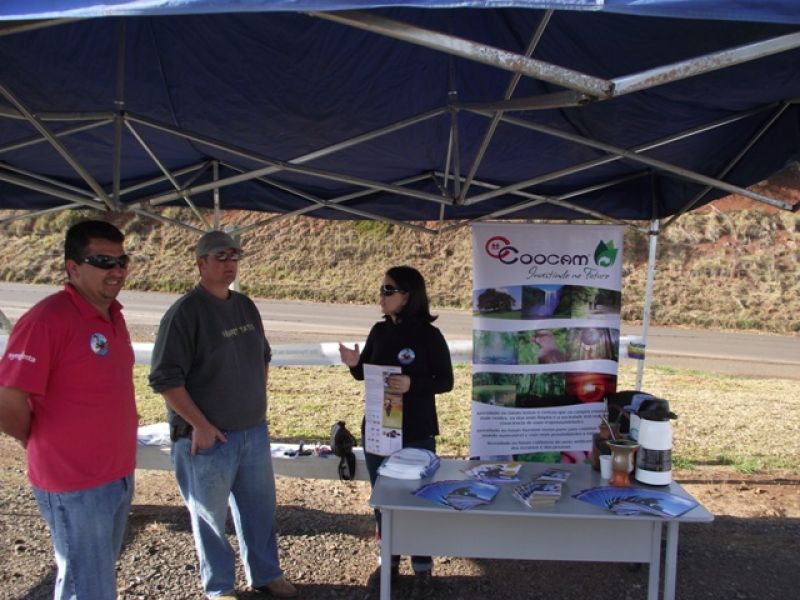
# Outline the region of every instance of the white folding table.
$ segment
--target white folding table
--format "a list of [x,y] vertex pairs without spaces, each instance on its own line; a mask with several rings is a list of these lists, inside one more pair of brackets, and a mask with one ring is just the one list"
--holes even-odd
[[[713,521],[713,515],[700,505],[678,518],[666,519],[656,516],[623,516],[571,497],[581,490],[608,484],[587,465],[549,465],[526,462],[520,474],[524,482],[549,467],[565,468],[573,471],[564,486],[561,499],[552,507],[529,508],[512,497],[513,484],[504,484],[491,504],[464,511],[459,511],[413,495],[413,491],[426,482],[467,478],[462,471],[476,465],[478,461],[445,459],[432,478],[424,480],[400,480],[379,476],[369,502],[382,513],[381,570],[381,600],[390,600],[390,565],[392,555],[422,555],[484,558],[643,563],[649,564],[648,600],[659,600],[662,530],[666,528],[666,546],[664,557],[663,600],[674,600],[677,560],[679,523]],[[670,486],[658,486],[653,488],[690,498],[681,486],[673,482]]]

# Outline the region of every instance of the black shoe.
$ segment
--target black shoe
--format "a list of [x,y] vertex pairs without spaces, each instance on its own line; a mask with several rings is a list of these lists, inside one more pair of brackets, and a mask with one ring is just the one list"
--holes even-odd
[[[367,593],[364,598],[364,600],[371,600],[379,598],[380,588],[381,567],[379,565],[369,576],[366,583]],[[391,565],[390,578],[393,587],[399,580],[399,565]]]
[[428,600],[433,598],[433,586],[432,573],[429,569],[428,571],[422,571],[414,573],[413,585],[410,597],[410,600]]

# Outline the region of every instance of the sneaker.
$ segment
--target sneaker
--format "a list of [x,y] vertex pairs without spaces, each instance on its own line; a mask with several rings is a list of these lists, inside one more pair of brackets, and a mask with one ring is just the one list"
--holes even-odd
[[410,597],[410,600],[428,600],[433,598],[433,588],[432,571],[425,571],[415,572],[413,581],[413,585]]
[[281,576],[276,579],[262,586],[253,586],[253,590],[270,595],[277,598],[294,598],[298,596],[298,591],[294,585],[287,580],[284,576]]
[[228,593],[212,597],[209,597],[209,600],[238,600],[238,596],[235,593],[231,592],[232,593]]

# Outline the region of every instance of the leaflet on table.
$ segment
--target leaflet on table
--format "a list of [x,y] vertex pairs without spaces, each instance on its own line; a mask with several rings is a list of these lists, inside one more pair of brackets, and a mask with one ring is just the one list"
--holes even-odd
[[364,364],[365,396],[365,420],[364,447],[367,452],[387,457],[403,447],[402,438],[403,398],[402,394],[392,393],[388,386],[387,379],[391,374],[401,374],[401,368],[397,366],[392,366]]
[[442,505],[451,507],[457,510],[467,510],[480,505],[491,503],[500,488],[494,485],[472,480],[446,480],[424,485],[412,493],[415,495],[430,500]]
[[522,465],[518,462],[503,462],[501,463],[484,463],[462,471],[469,477],[487,483],[495,484],[516,483],[520,482],[518,475]]
[[699,505],[695,500],[662,491],[635,487],[625,488],[603,486],[584,490],[574,495],[575,498],[612,511],[618,514],[629,515],[654,515],[667,518],[678,517]]
[[534,480],[515,487],[512,493],[513,497],[530,507],[542,505],[551,505],[560,499],[562,492],[562,484],[558,482]]
[[378,470],[379,475],[400,479],[420,479],[431,476],[439,467],[440,459],[436,454],[426,449],[412,448],[405,448],[393,454],[383,461]]

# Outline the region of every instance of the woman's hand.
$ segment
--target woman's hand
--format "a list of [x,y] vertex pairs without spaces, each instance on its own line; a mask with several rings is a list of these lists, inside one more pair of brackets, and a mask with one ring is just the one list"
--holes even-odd
[[389,376],[387,379],[387,383],[391,391],[400,394],[404,394],[410,390],[410,376],[406,375],[399,375],[395,374]]
[[355,348],[353,349],[348,348],[341,343],[339,343],[339,349],[341,361],[347,366],[351,368],[357,366],[360,358],[359,344],[355,344]]

